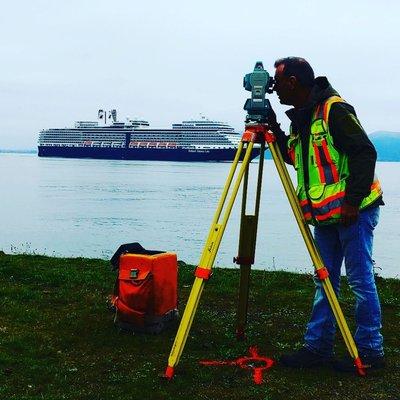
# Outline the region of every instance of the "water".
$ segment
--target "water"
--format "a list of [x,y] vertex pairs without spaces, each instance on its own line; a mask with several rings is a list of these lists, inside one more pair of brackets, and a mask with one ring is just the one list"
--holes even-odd
[[[30,154],[0,154],[1,220],[0,246],[5,252],[45,254],[59,256],[81,256],[109,259],[121,243],[139,242],[146,248],[173,251],[177,252],[178,258],[188,263],[197,264],[229,169],[230,163],[201,163],[145,162],[101,160],[40,158]],[[255,269],[283,269],[293,271],[312,272],[312,266],[272,161],[266,160],[258,232]],[[400,247],[399,217],[400,213],[400,163],[379,162],[376,168],[382,183],[386,205],[382,208],[380,223],[376,230],[374,255],[380,275],[387,277],[399,277]],[[235,267],[231,260],[237,253],[241,198],[239,193],[216,259],[217,266]],[[254,188],[258,164],[253,162],[250,167],[250,191]]]

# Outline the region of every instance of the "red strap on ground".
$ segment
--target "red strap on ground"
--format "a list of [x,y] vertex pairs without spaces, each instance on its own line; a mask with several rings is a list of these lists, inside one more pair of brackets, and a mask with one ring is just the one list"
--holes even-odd
[[326,267],[322,267],[324,268],[317,269],[316,272],[317,275],[320,280],[324,280],[328,278],[329,277],[329,273]]
[[[235,360],[219,361],[221,360],[205,360],[198,362],[202,365],[211,366],[222,366],[226,365],[239,366],[240,368],[252,370],[253,376],[253,382],[256,384],[263,384],[263,373],[274,365],[275,361],[269,358],[262,356],[258,354],[258,349],[255,345],[249,348],[249,352],[250,356],[239,357]],[[259,365],[261,366],[254,366]]]
[[199,266],[195,269],[194,274],[195,276],[202,279],[207,280],[212,276],[212,272],[211,269],[199,267]]

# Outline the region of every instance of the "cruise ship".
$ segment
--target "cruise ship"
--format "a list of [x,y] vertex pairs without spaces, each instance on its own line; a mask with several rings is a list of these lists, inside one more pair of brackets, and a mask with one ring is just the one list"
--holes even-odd
[[[181,161],[232,161],[242,136],[229,125],[221,122],[209,120],[203,116],[196,120],[190,120],[172,124],[172,128],[151,128],[148,121],[136,119],[128,119],[124,122],[118,122],[116,110],[107,111],[99,110],[97,121],[77,121],[74,128],[56,128],[42,130],[39,135],[38,146],[38,156],[44,157],[92,158],[103,159],[146,160]],[[252,159],[259,154],[259,149],[253,149]]]

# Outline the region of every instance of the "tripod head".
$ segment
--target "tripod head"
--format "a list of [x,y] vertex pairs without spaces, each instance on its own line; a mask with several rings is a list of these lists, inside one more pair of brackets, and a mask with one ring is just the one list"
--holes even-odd
[[269,100],[265,98],[266,93],[272,93],[272,87],[275,81],[263,67],[263,63],[261,61],[257,61],[254,68],[253,72],[244,76],[243,85],[246,91],[251,91],[251,99],[247,99],[245,103],[244,108],[247,112],[245,123],[266,123],[271,107]]

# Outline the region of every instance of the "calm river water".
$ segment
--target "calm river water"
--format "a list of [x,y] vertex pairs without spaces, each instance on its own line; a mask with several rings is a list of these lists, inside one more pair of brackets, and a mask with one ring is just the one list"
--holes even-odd
[[[1,220],[0,248],[7,253],[35,253],[59,256],[82,256],[109,259],[121,243],[139,242],[146,248],[173,251],[177,252],[178,258],[192,264],[198,263],[207,233],[229,169],[230,163],[199,163],[112,161],[106,160],[39,158],[33,154],[0,154]],[[272,161],[265,161],[262,200],[259,223],[255,269],[283,269],[293,271],[312,271],[311,264]],[[374,257],[380,276],[400,278],[400,163],[379,162],[376,169],[383,185],[385,205],[382,209],[380,223],[376,229]],[[232,258],[237,252],[241,198],[239,194],[217,256],[216,265],[233,267]],[[250,187],[255,187],[257,161],[251,164]]]

